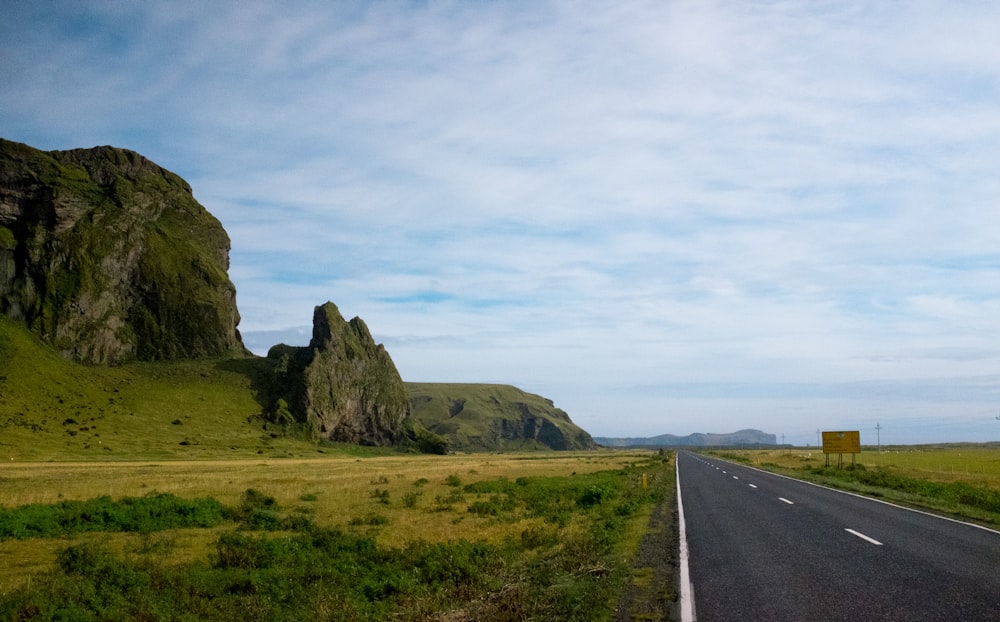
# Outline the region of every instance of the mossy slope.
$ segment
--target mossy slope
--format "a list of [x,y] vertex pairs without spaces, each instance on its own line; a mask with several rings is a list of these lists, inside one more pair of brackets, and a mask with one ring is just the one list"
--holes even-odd
[[251,359],[208,359],[168,362],[136,362],[114,367],[93,367],[69,361],[18,323],[0,316],[0,461],[43,461],[246,458],[255,457],[315,456],[319,446],[305,439],[286,436],[282,428],[262,421],[252,381],[258,361]]
[[589,434],[574,424],[565,412],[555,407],[550,400],[509,385],[489,384],[434,383],[404,383],[410,400],[411,417],[429,431],[448,439],[452,449],[460,450],[589,449],[597,447]]

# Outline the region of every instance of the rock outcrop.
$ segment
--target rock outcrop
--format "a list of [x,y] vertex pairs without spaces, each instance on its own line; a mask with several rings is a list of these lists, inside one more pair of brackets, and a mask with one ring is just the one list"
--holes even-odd
[[0,314],[26,323],[31,330],[72,359],[95,364],[115,364],[130,360],[169,360],[246,353],[237,329],[239,321],[234,286],[228,276],[230,241],[220,222],[195,200],[186,181],[134,152],[111,147],[44,152],[22,144],[0,139]]
[[295,347],[282,344],[272,347],[267,356],[274,366],[276,383],[272,391],[271,416],[276,421],[305,423],[313,433],[324,439],[371,445],[387,445],[399,442],[405,436],[404,423],[409,411],[405,387],[385,347],[375,342],[364,322],[358,316],[347,322],[332,301],[315,308],[312,339],[308,347]]
[[425,429],[448,440],[451,449],[470,451],[536,449],[575,450],[597,448],[589,434],[572,422],[566,412],[554,406],[552,401],[509,385],[483,384],[405,383],[409,397],[412,417]]
[[252,356],[244,347],[239,332],[235,288],[228,276],[230,241],[220,222],[195,200],[185,180],[132,151],[110,147],[47,152],[0,138],[0,314],[24,325],[70,360],[99,365],[115,365],[135,360],[166,361],[225,356],[250,379],[261,412],[246,419],[263,425],[274,438],[293,430],[306,430],[311,438],[371,445],[394,445],[441,454],[450,448],[477,450],[530,449],[582,449],[595,447],[593,439],[547,399],[504,385],[404,385],[386,349],[375,342],[365,323],[357,317],[347,323],[332,302],[315,308],[312,340],[306,348],[276,344],[265,359]]

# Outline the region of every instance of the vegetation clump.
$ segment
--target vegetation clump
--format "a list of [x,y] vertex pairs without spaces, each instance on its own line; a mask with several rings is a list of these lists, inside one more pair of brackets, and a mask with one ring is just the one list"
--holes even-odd
[[88,532],[132,532],[141,533],[180,528],[213,527],[227,521],[227,510],[221,503],[211,498],[187,500],[165,493],[154,494],[141,497],[126,498],[116,501],[107,496],[85,501],[64,501],[54,504],[34,504],[13,508],[0,508],[0,539],[53,538]]

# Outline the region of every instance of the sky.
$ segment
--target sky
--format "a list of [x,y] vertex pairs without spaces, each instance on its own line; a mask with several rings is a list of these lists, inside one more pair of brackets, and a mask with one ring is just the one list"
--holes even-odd
[[789,443],[816,445],[818,430],[859,430],[866,445],[1000,440],[1000,44],[1000,3],[989,1],[593,1],[161,2],[0,0],[0,136],[47,150],[112,145],[136,151],[188,180],[196,197],[228,230],[243,340],[258,355],[276,343],[307,344],[314,307],[332,300],[347,318],[361,316],[407,381],[506,383],[546,396],[593,436],[632,437],[759,428]]

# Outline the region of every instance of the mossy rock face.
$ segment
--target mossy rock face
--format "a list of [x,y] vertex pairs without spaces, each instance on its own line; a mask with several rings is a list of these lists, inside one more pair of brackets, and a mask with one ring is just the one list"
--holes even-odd
[[382,345],[375,342],[364,322],[358,317],[346,322],[332,301],[315,308],[312,339],[308,347],[296,347],[280,344],[271,348],[268,357],[273,366],[275,383],[269,393],[271,419],[281,423],[291,416],[300,423],[306,423],[313,433],[324,439],[369,445],[389,445],[399,443],[407,433],[405,424],[409,409],[406,391],[395,365]]
[[405,383],[413,420],[428,431],[447,439],[450,448],[457,450],[482,451],[538,449],[570,450],[593,449],[597,446],[588,433],[573,423],[565,411],[555,407],[552,401],[509,385],[446,383]]
[[89,363],[115,364],[130,360],[170,360],[246,353],[239,334],[235,287],[228,277],[230,241],[220,222],[195,200],[186,181],[134,152],[110,147],[46,152],[0,138],[0,313],[25,324],[69,358]]

